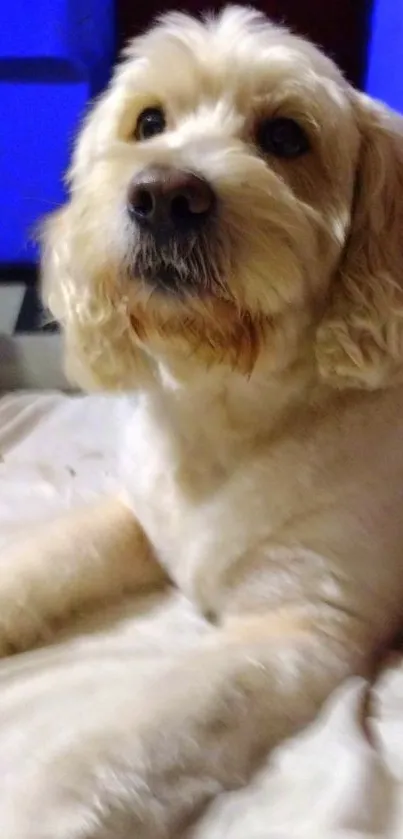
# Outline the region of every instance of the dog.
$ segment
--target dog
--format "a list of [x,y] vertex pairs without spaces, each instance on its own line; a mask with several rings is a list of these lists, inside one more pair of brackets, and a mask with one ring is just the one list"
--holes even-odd
[[109,87],[92,108],[79,136],[69,173],[70,199],[44,226],[43,286],[46,303],[63,328],[67,374],[83,388],[135,392],[132,411],[121,441],[122,494],[53,523],[12,547],[1,563],[0,636],[3,656],[50,640],[54,627],[74,614],[147,587],[177,585],[214,626],[194,654],[184,655],[147,699],[129,696],[105,727],[90,726],[81,741],[55,751],[53,764],[42,767],[6,839],[166,839],[179,835],[217,794],[245,784],[270,750],[310,722],[333,689],[352,673],[370,677],[382,648],[390,643],[401,624],[403,597],[403,124],[400,117],[351,87],[334,64],[314,46],[249,9],[231,7],[202,21],[171,13],[129,45]]

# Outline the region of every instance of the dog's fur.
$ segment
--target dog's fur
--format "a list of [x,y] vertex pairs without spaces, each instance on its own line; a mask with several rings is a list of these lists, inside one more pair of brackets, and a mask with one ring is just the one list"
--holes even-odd
[[[83,386],[138,391],[121,453],[125,497],[56,524],[10,554],[1,565],[0,619],[4,652],[27,647],[50,632],[52,621],[143,584],[174,581],[218,627],[190,660],[185,658],[145,702],[132,695],[104,729],[91,731],[67,753],[61,748],[36,781],[16,831],[6,839],[115,839],[172,837],[218,792],[246,782],[266,752],[313,718],[328,693],[349,673],[369,673],[379,650],[398,629],[403,606],[403,252],[403,121],[349,86],[335,66],[313,46],[247,10],[234,8],[204,22],[173,14],[129,46],[109,88],[91,111],[78,141],[69,177],[72,199],[49,221],[45,234],[44,285],[48,305],[63,325],[68,373]],[[126,194],[132,177],[148,165],[173,166],[203,175],[219,196],[217,220],[202,240],[181,251],[145,249],[126,212]],[[255,141],[258,121],[272,114],[298,119],[310,136],[311,151],[294,161],[261,155]],[[171,295],[145,281],[138,265],[173,265],[189,291]],[[133,132],[141,110],[161,104],[167,112],[167,131],[151,140],[136,143]]]

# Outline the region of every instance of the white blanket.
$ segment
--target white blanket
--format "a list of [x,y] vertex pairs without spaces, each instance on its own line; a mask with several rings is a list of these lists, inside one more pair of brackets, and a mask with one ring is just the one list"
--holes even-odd
[[[333,696],[314,725],[296,739],[280,747],[246,789],[219,798],[191,833],[191,839],[367,839],[403,839],[403,666],[397,657],[386,671],[375,690],[370,744],[358,722],[364,685],[359,679],[350,681]],[[209,631],[202,619],[179,594],[171,594],[128,602],[76,627],[74,633],[59,637],[57,645],[3,661],[0,665],[0,838],[5,839],[14,808],[22,807],[38,761],[51,751],[55,738],[70,737],[88,721],[93,722],[99,704],[112,710],[120,692],[146,686],[176,656],[197,643],[201,633]],[[29,523],[52,516],[60,510],[115,487],[115,436],[120,399],[105,396],[71,397],[54,394],[20,394],[0,399],[0,532],[3,545],[27,529]]]

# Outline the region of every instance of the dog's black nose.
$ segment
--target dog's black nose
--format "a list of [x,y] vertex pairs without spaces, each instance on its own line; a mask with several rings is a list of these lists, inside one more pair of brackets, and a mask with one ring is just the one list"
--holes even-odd
[[153,167],[144,170],[136,176],[130,185],[128,193],[128,213],[140,226],[150,229],[154,234],[158,232],[172,234],[180,232],[186,233],[194,230],[210,216],[214,208],[216,199],[213,190],[206,180],[192,173],[171,168]]

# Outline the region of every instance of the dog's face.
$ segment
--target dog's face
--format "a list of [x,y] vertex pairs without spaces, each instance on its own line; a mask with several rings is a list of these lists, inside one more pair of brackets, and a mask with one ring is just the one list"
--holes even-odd
[[[345,82],[334,64],[309,44],[268,23],[252,11],[229,9],[218,18],[203,23],[181,15],[170,16],[129,47],[109,89],[90,115],[78,143],[71,170],[72,197],[69,205],[49,225],[45,280],[50,307],[65,324],[67,345],[75,360],[76,376],[83,378],[76,361],[95,381],[111,386],[129,386],[145,358],[194,359],[203,364],[225,364],[249,373],[263,356],[277,370],[294,358],[301,339],[315,329],[329,305],[336,272],[345,258],[357,203],[357,182],[366,124],[377,120],[366,104]],[[323,345],[329,344],[329,331],[324,330]]]

